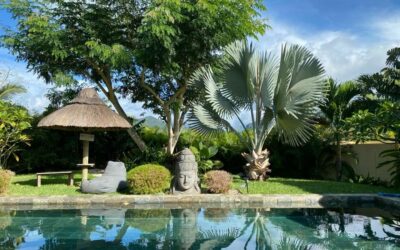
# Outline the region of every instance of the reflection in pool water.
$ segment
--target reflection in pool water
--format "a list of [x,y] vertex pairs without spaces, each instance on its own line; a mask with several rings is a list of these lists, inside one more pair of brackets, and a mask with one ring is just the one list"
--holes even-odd
[[140,209],[111,209],[53,210],[0,211],[0,249],[135,249],[276,249],[400,249],[400,221],[399,214],[391,212],[368,208],[340,209],[225,209],[208,208],[210,209],[154,209],[150,210]]

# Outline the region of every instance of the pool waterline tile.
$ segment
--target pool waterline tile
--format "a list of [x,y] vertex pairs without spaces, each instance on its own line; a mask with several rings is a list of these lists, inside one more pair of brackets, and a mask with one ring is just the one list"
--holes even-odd
[[93,207],[142,207],[169,208],[192,207],[227,207],[231,208],[240,207],[244,207],[249,208],[253,207],[286,208],[308,208],[341,207],[370,206],[385,206],[400,209],[400,199],[394,198],[384,197],[372,194],[331,194],[321,195],[317,194],[301,195],[234,195],[212,194],[201,194],[199,195],[117,195],[92,195],[83,197],[77,196],[50,196],[46,197],[42,196],[35,197],[11,196],[6,196],[0,197],[0,208],[4,207],[15,208],[19,207],[24,208],[28,207],[40,209],[46,208],[50,209],[68,207],[72,208]]

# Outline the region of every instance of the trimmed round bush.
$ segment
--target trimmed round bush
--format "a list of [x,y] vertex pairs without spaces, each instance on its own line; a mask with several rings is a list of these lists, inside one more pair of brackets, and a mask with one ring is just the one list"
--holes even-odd
[[171,174],[169,170],[163,166],[155,164],[146,164],[134,168],[128,172],[127,179],[129,191],[134,194],[154,194],[163,192],[169,189],[170,185],[171,178]]
[[13,177],[13,172],[6,170],[4,170],[0,169],[0,194],[3,194],[7,192],[9,188],[11,181],[12,175]]
[[231,175],[227,172],[222,170],[213,170],[208,172],[207,172],[204,177],[204,182],[207,188],[208,192],[213,193],[224,193],[228,192],[230,188],[232,183],[232,179]]

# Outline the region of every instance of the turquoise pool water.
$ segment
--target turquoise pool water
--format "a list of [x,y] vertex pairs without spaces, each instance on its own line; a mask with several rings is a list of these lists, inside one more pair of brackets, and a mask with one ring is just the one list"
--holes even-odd
[[0,211],[0,249],[96,249],[257,249],[400,249],[400,211],[396,212],[369,208],[332,209],[231,209],[201,208],[203,209],[99,209]]

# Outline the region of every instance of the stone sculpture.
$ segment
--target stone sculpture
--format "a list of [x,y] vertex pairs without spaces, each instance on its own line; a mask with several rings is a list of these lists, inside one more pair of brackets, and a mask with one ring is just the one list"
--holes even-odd
[[172,194],[199,194],[201,191],[199,185],[198,170],[198,166],[193,153],[187,148],[180,152],[176,162],[174,177],[171,184],[171,190]]

